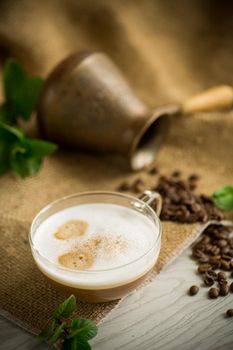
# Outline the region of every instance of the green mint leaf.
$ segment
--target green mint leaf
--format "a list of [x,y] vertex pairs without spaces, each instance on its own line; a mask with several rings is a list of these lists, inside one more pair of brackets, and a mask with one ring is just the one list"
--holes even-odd
[[58,319],[62,317],[68,317],[75,311],[76,307],[76,299],[74,295],[72,295],[61,304],[58,307],[55,311],[53,315],[54,318]]
[[72,344],[72,341],[69,339],[65,339],[63,343],[62,342],[61,350],[72,350],[72,346],[71,348]]
[[73,339],[66,339],[62,345],[61,350],[91,350],[91,347],[88,342],[84,341],[80,341],[76,338],[71,338]]
[[62,322],[55,330],[53,335],[52,336],[48,341],[49,344],[52,345],[56,343],[61,337],[63,335],[65,326],[66,326],[66,322]]
[[11,165],[10,164],[10,158],[12,145],[13,145],[16,139],[14,135],[10,133],[4,128],[3,128],[0,123],[0,175],[4,174],[6,172],[10,169]]
[[18,101],[20,94],[21,96],[21,91],[25,82],[27,79],[26,75],[24,71],[18,63],[13,59],[8,59],[4,66],[3,73],[3,89],[4,87],[5,100],[8,102],[13,103]]
[[36,139],[32,139],[26,138],[22,141],[22,143],[26,149],[27,148],[29,156],[32,157],[36,157],[41,158],[45,156],[49,155],[57,150],[57,145],[53,143],[46,141]]
[[61,347],[61,350],[78,350],[77,346],[77,342],[75,340],[71,339],[65,339]]
[[28,120],[36,106],[38,99],[43,83],[43,79],[39,77],[33,77],[30,79],[20,65],[14,60],[10,58],[4,66],[3,77],[3,84],[6,102],[6,104],[10,110],[11,114],[15,117],[20,116],[26,120]]
[[76,340],[72,339],[65,339],[65,340],[62,345],[61,350],[78,350],[78,349],[77,345],[78,347]]
[[9,170],[11,166],[10,161],[11,153],[13,145],[17,140],[23,138],[23,133],[16,127],[10,126],[5,123],[1,122],[0,123],[0,175],[4,174],[5,172]]
[[77,344],[77,349],[80,350],[91,350],[91,347],[87,341],[79,341],[78,339]]
[[27,121],[30,117],[32,113],[36,108],[37,103],[42,87],[43,83],[43,79],[39,77],[34,77],[32,78],[27,80],[24,84],[20,98],[20,99],[17,104],[17,111],[21,117],[23,117]]
[[87,341],[95,337],[97,333],[97,327],[95,323],[93,321],[81,318],[75,318],[71,323],[71,330],[67,338],[70,339],[68,338],[78,337],[78,339],[83,341]]
[[57,147],[55,144],[46,141],[26,138],[25,139],[19,129],[8,126],[4,128],[9,132],[18,137],[18,141],[14,143],[11,149],[10,162],[12,168],[20,177],[24,178],[28,176],[32,176],[37,174],[41,166],[43,157],[55,151]]
[[223,210],[229,210],[233,209],[233,186],[229,185],[227,185],[220,188],[213,193],[212,197],[217,207]]
[[37,337],[38,339],[42,341],[46,341],[52,336],[57,325],[57,320],[53,319],[49,326],[42,330],[40,334]]
[[5,123],[0,121],[0,126],[1,128],[6,130],[7,132],[12,134],[13,135],[17,138],[19,139],[23,139],[24,138],[24,134],[23,134],[22,130],[17,127],[13,126],[11,126]]
[[30,157],[30,154],[28,154],[28,151],[19,141],[12,146],[10,160],[11,167],[20,177],[24,178],[28,176],[32,176],[36,174],[39,170],[41,166],[42,162],[42,158],[36,158]]
[[29,158],[22,156],[24,155],[19,155],[12,160],[11,161],[11,166],[13,170],[14,170],[16,174],[23,178],[36,175],[40,169],[42,164],[42,159],[38,158]]
[[51,324],[46,329],[42,331],[40,335],[40,339],[47,341],[50,345],[54,344],[58,342],[61,347],[61,350],[91,350],[91,345],[87,342],[94,337],[97,333],[97,328],[94,322],[92,321],[81,318],[77,318],[73,320],[68,324],[66,322],[62,322],[60,318],[68,317],[75,311],[76,307],[76,298],[72,295],[61,304],[55,310],[53,314],[53,320]]
[[10,125],[13,125],[17,123],[15,115],[10,111],[10,107],[5,103],[0,106],[0,121],[6,123]]

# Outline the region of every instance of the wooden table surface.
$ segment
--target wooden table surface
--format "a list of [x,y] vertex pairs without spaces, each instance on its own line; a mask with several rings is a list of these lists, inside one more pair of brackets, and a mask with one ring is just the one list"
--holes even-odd
[[[225,318],[225,311],[229,308],[233,308],[233,293],[225,297],[220,297],[216,300],[208,300],[206,294],[208,289],[202,287],[197,296],[191,297],[187,295],[188,288],[193,284],[201,285],[201,279],[196,273],[196,264],[190,257],[190,250],[188,249],[159,275],[155,280],[146,287],[126,298],[114,312],[100,325],[98,335],[92,342],[93,350],[190,350],[228,350],[233,349],[233,318]],[[29,350],[33,349],[44,350],[49,348],[45,345],[38,344],[35,338],[1,317],[0,322],[0,350]]]

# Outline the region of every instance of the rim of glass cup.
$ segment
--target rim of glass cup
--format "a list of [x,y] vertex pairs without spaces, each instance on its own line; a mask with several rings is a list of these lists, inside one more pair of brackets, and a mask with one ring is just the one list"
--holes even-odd
[[[111,271],[117,270],[133,264],[142,259],[151,252],[160,240],[162,233],[162,227],[161,222],[158,216],[154,210],[145,202],[133,196],[112,191],[89,191],[85,192],[82,192],[62,197],[50,203],[41,209],[33,219],[30,227],[29,234],[29,240],[30,246],[32,251],[35,252],[44,260],[50,265],[54,266],[60,270],[69,271],[73,273],[90,274],[94,274]],[[158,225],[158,235],[150,248],[145,252],[137,258],[125,264],[119,265],[115,267],[107,269],[89,270],[85,269],[79,270],[81,269],[73,269],[60,266],[57,264],[52,262],[47,258],[40,253],[35,247],[33,241],[32,235],[33,231],[33,227],[35,223],[39,216],[48,210],[52,207],[60,202],[77,197],[91,196],[92,195],[99,195],[116,196],[125,198],[131,200],[136,201],[141,204],[148,209],[153,219]]]

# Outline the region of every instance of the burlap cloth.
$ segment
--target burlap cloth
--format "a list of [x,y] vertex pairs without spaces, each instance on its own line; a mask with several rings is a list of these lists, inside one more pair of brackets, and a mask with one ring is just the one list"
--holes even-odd
[[[2,60],[9,55],[14,55],[32,72],[46,74],[54,64],[74,49],[88,48],[101,50],[108,53],[119,66],[128,78],[141,98],[152,106],[171,101],[177,101],[204,88],[221,83],[232,83],[233,61],[231,2],[201,1],[178,1],[174,2],[156,1],[83,1],[68,0],[35,2],[25,1],[1,1],[0,6],[0,44]],[[119,159],[64,151],[61,150],[45,161],[43,168],[38,176],[22,180],[9,173],[0,178],[0,253],[0,304],[2,314],[32,332],[37,332],[49,318],[54,307],[64,300],[64,296],[49,286],[33,263],[27,239],[29,226],[33,217],[44,205],[59,197],[81,191],[99,189],[113,190],[125,178],[139,176],[130,173]],[[197,172],[201,175],[199,190],[204,193],[209,194],[218,187],[233,181],[233,113],[225,113],[205,114],[182,118],[174,118],[168,137],[159,154],[156,162],[163,173],[169,173],[178,167],[184,173]],[[161,254],[154,270],[153,277],[197,237],[200,232],[199,225],[178,224],[164,221]],[[107,304],[97,305],[78,303],[78,311],[80,315],[91,318],[99,322],[116,306],[118,302],[112,302]],[[142,172],[145,178],[150,177]]]

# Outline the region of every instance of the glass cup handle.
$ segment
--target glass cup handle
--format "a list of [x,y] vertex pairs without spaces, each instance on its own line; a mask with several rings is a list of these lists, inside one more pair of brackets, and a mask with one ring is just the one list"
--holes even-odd
[[150,205],[154,202],[156,202],[153,204],[153,208],[158,216],[160,215],[162,207],[162,199],[161,195],[158,192],[147,190],[142,193],[142,195],[138,198],[147,204]]

